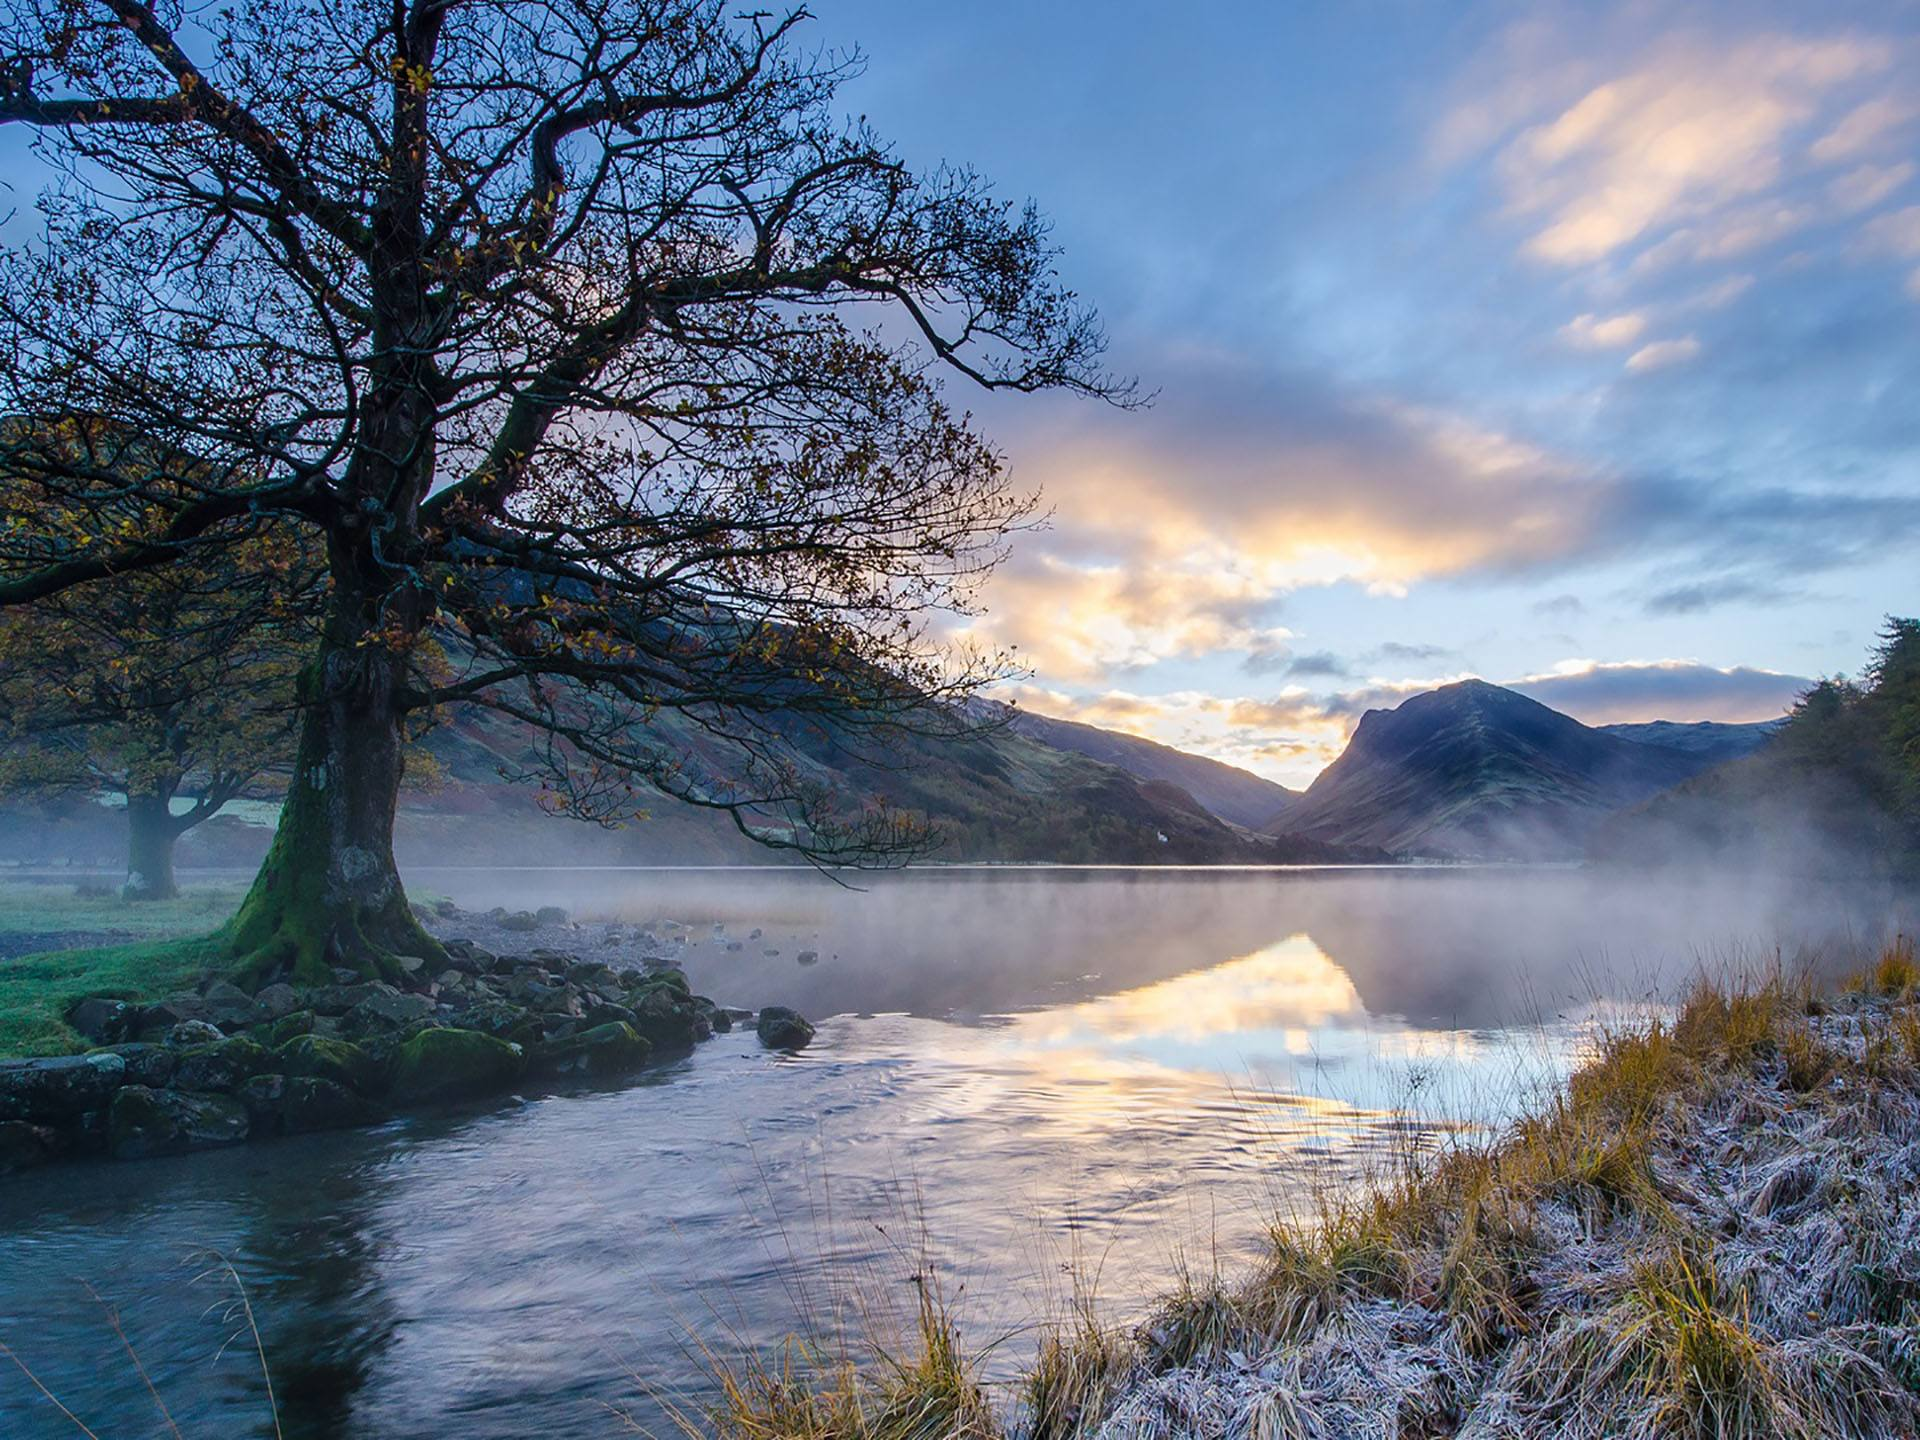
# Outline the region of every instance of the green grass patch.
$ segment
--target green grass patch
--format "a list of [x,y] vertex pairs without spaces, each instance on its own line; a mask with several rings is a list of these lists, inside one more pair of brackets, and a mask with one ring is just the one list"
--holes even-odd
[[87,1043],[64,1023],[65,1010],[78,998],[101,994],[128,999],[153,999],[191,985],[221,959],[212,935],[229,919],[245,890],[242,884],[196,887],[169,901],[126,902],[113,895],[83,895],[63,885],[13,883],[0,886],[0,934],[79,934],[116,931],[144,937],[125,944],[57,950],[0,960],[0,1058],[62,1054],[85,1048]]
[[147,937],[176,936],[207,932],[225,923],[237,908],[248,887],[241,881],[190,888],[174,899],[158,901],[124,901],[116,893],[83,894],[70,884],[14,882],[0,883],[0,933],[43,933],[115,931]]
[[223,952],[215,935],[199,935],[142,941],[124,945],[48,952],[0,963],[0,1058],[62,1054],[86,1048],[86,1042],[63,1021],[66,1009],[77,999],[94,994],[124,999],[150,999],[191,986],[220,962]]

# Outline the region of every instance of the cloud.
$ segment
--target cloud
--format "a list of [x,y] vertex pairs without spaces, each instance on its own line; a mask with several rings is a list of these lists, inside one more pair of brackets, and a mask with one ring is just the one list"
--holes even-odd
[[[1028,710],[1116,729],[1235,764],[1290,785],[1302,786],[1340,755],[1359,720],[1368,710],[1396,708],[1412,696],[1479,675],[1463,671],[1415,678],[1375,679],[1332,694],[1317,694],[1295,685],[1267,697],[1221,696],[1186,690],[1153,695],[1113,689],[1086,696],[1033,686],[1015,687],[1004,693]],[[1601,661],[1569,658],[1541,673],[1496,681],[1590,725],[1656,720],[1746,722],[1778,718],[1811,683],[1806,677],[1750,666],[1717,667],[1694,659]]]
[[1228,562],[1214,566],[1142,563],[1137,554],[1121,551],[1116,559],[1073,553],[1070,535],[1065,546],[1049,550],[1036,543],[1021,547],[991,581],[983,612],[968,626],[968,637],[1014,648],[1017,659],[1053,681],[1093,681],[1181,656],[1240,650],[1262,655],[1285,654],[1290,632],[1261,618],[1274,593],[1271,587]]
[[1630,312],[1603,317],[1588,313],[1577,316],[1561,329],[1561,335],[1570,343],[1580,348],[1593,349],[1614,348],[1632,343],[1644,331],[1647,322],[1643,314]]
[[1884,165],[1867,164],[1842,174],[1829,183],[1828,192],[1834,204],[1843,211],[1854,212],[1872,209],[1908,184],[1916,172],[1916,165],[1908,160],[1896,164]]
[[1866,225],[1864,235],[1868,244],[1876,249],[1899,256],[1909,258],[1920,256],[1920,204],[1878,216]]
[[1431,644],[1404,643],[1390,640],[1380,644],[1373,653],[1377,659],[1399,662],[1426,662],[1454,653],[1449,648]]
[[1287,687],[1277,696],[1263,700],[1218,696],[1190,690],[1151,695],[1111,689],[1087,696],[1029,685],[1007,688],[1002,695],[1029,711],[1119,730],[1239,766],[1283,784],[1304,786],[1342,751],[1351,722],[1299,687]]
[[1321,651],[1298,656],[1287,665],[1286,672],[1289,676],[1345,678],[1350,672],[1345,662],[1330,652]]
[[1666,616],[1704,613],[1725,604],[1744,602],[1776,602],[1793,597],[1792,593],[1775,584],[1743,577],[1723,577],[1718,579],[1686,583],[1657,591],[1644,599],[1642,607],[1648,614]]
[[1663,368],[1695,358],[1701,351],[1701,344],[1693,335],[1675,339],[1655,341],[1635,351],[1626,361],[1626,370],[1637,373]]
[[1279,603],[1297,589],[1348,582],[1388,595],[1431,577],[1532,568],[1582,553],[1609,523],[1618,485],[1590,467],[1459,417],[1338,389],[1319,378],[1190,358],[1161,372],[1166,389],[1152,411],[1138,416],[1055,411],[1053,428],[1027,432],[1014,445],[1022,481],[1041,488],[1054,512],[1051,530],[1025,538],[986,592],[987,612],[971,623],[969,638],[1014,647],[1047,683],[1091,684],[1161,661],[1225,651],[1244,653],[1255,673],[1273,672],[1287,652],[1289,633],[1275,622]]
[[[1536,220],[1525,251],[1538,260],[1564,266],[1590,264],[1678,225],[1716,222],[1708,249],[1731,254],[1807,219],[1806,214],[1762,206],[1728,219],[1729,208],[1764,197],[1782,180],[1792,142],[1840,87],[1884,72],[1892,62],[1890,46],[1860,37],[1812,39],[1772,34],[1729,45],[1681,36],[1642,52],[1630,67],[1586,89],[1556,114],[1522,130],[1500,150],[1499,166],[1512,212]],[[1829,154],[1852,153],[1830,135]]]
[[1886,96],[1864,102],[1851,110],[1830,130],[1811,145],[1809,153],[1815,160],[1825,163],[1835,163],[1849,159],[1894,139],[1920,111],[1904,97]]
[[1583,615],[1586,611],[1586,605],[1578,596],[1571,594],[1560,594],[1534,602],[1531,607],[1532,613],[1542,616],[1568,617]]
[[1590,660],[1566,660],[1547,673],[1527,676],[1510,687],[1590,725],[1656,720],[1745,722],[1778,718],[1810,683],[1805,677],[1747,666],[1719,668],[1686,658],[1645,661],[1597,662]]

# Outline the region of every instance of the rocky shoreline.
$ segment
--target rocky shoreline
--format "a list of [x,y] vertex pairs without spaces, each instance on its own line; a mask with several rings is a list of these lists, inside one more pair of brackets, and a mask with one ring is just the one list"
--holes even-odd
[[[403,958],[401,984],[372,981],[344,968],[325,986],[268,983],[252,994],[219,977],[150,1004],[97,995],[71,1005],[66,1020],[96,1048],[72,1056],[0,1062],[0,1175],[61,1158],[100,1156],[123,1160],[184,1153],[286,1135],[380,1123],[398,1111],[507,1092],[525,1084],[615,1080],[750,1021],[767,1048],[796,1051],[813,1039],[807,1020],[782,1006],[744,1011],[696,994],[652,928],[609,927],[600,947],[621,952],[604,959],[581,955],[587,933],[556,909],[471,915],[444,904],[422,914],[444,937],[445,965]],[[571,951],[546,943],[515,954],[498,941],[535,938],[571,941]],[[488,949],[455,929],[486,934],[500,949]]]

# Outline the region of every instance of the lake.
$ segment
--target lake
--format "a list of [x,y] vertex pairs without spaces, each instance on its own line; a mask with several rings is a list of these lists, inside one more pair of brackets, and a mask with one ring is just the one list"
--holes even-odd
[[[710,1352],[774,1348],[787,1334],[883,1327],[911,1306],[916,1277],[938,1283],[998,1378],[1013,1373],[1035,1344],[1034,1321],[1088,1288],[1110,1316],[1130,1317],[1177,1276],[1242,1263],[1277,1217],[1457,1129],[1496,1124],[1574,1064],[1594,1023],[1669,999],[1695,969],[1820,954],[1835,967],[1913,919],[1911,905],[1885,893],[1557,870],[1183,870],[954,868],[869,877],[860,892],[796,871],[415,872],[412,882],[474,908],[562,903],[581,921],[581,953],[604,956],[605,921],[651,922],[701,991],[731,1005],[791,1004],[819,1022],[816,1043],[794,1057],[762,1051],[750,1032],[725,1035],[621,1088],[533,1094],[514,1102],[174,1160],[56,1167],[0,1181],[0,1341],[102,1437],[170,1434],[141,1369],[187,1436],[273,1435],[260,1367],[217,1254],[245,1281],[289,1439],[458,1433],[467,1440],[669,1432],[668,1407],[698,1403]],[[0,1435],[23,1438],[81,1433],[0,1358]]]

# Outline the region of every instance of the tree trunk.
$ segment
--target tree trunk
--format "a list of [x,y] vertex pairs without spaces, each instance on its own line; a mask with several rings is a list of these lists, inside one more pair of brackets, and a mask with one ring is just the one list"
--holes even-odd
[[229,932],[242,979],[258,984],[285,977],[304,983],[325,983],[336,966],[390,980],[402,978],[401,955],[444,960],[445,955],[412,915],[393,857],[393,828],[404,764],[403,712],[399,702],[405,674],[405,660],[384,640],[369,634],[358,618],[369,609],[337,595],[320,650],[301,678],[302,722],[294,773],[270,851]]
[[159,900],[173,898],[178,894],[173,865],[173,853],[178,831],[170,811],[170,796],[164,793],[128,793],[129,854],[126,879],[121,892],[127,900]]

